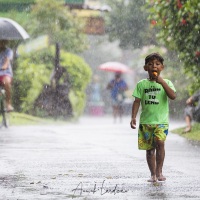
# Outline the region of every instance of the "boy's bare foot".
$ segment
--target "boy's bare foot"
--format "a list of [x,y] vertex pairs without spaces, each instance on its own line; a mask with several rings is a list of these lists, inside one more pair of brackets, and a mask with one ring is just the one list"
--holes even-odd
[[158,177],[158,181],[165,181],[166,179],[167,178],[162,175],[161,175],[159,176]]
[[156,176],[151,176],[151,178],[146,181],[150,182],[156,182],[157,180]]

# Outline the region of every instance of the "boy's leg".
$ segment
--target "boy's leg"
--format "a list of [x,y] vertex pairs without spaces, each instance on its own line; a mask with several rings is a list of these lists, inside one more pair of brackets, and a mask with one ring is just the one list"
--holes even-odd
[[156,174],[156,162],[155,149],[150,149],[152,150],[147,150],[146,153],[146,158],[149,169],[151,173],[151,179],[148,180],[148,182],[155,182],[157,181]]
[[167,179],[163,176],[162,171],[165,155],[165,142],[168,132],[168,124],[158,124],[154,132],[155,134],[155,139],[154,139],[156,151],[156,175],[158,180],[160,181],[164,181]]
[[159,181],[164,181],[167,179],[163,176],[162,171],[163,166],[165,155],[165,145],[164,141],[157,140],[156,143],[156,175]]

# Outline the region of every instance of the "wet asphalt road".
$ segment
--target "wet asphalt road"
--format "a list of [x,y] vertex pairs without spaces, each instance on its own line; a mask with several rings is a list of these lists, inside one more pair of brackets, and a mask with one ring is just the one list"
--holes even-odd
[[[156,184],[148,183],[147,180],[150,176],[145,157],[145,151],[139,151],[137,148],[137,130],[130,129],[129,124],[129,117],[123,119],[123,123],[113,123],[112,118],[108,117],[99,118],[95,117],[83,117],[78,123],[56,126],[52,125],[44,126],[35,126],[11,127],[8,129],[0,129],[0,200],[60,200],[69,199],[92,200],[105,200],[160,199],[200,199],[200,147],[192,145],[185,139],[171,133],[169,133],[166,143],[166,157],[163,170],[164,174],[167,178],[167,182],[160,182]],[[184,123],[171,121],[170,129],[184,126]]]

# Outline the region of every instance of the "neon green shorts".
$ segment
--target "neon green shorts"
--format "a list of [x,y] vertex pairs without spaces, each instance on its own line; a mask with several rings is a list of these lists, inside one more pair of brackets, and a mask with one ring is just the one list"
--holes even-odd
[[159,124],[151,125],[145,124],[141,124],[139,125],[138,136],[138,148],[141,150],[149,150],[155,148],[156,140],[165,141],[168,133],[168,124]]

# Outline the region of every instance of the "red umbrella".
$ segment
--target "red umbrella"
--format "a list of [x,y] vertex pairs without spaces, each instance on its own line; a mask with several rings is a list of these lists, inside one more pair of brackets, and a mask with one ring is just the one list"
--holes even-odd
[[119,62],[108,62],[101,64],[99,67],[100,71],[101,70],[113,72],[115,72],[126,73],[131,71],[129,67]]

